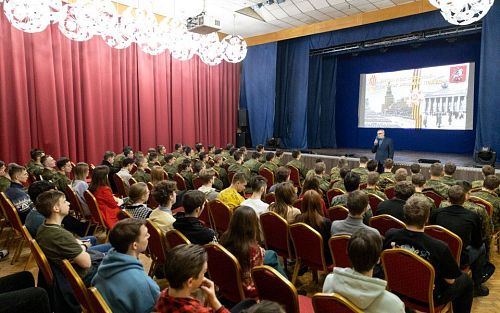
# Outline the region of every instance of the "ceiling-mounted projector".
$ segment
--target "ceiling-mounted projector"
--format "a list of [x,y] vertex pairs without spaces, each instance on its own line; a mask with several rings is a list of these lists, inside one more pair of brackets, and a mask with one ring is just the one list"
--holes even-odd
[[186,22],[187,22],[186,26],[188,31],[200,34],[209,34],[221,30],[221,25],[220,20],[214,17],[205,15],[205,12],[203,12],[198,15],[194,17],[188,18]]

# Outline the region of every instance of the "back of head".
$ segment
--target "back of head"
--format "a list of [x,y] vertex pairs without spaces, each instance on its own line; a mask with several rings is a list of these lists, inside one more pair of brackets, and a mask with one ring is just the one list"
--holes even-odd
[[405,201],[412,196],[415,192],[415,188],[413,184],[407,181],[400,181],[398,182],[397,182],[394,189],[396,198],[400,199],[401,200],[405,200]]
[[121,253],[126,254],[129,249],[129,246],[137,240],[140,234],[141,227],[145,222],[138,219],[132,218],[128,218],[118,221],[109,232],[109,241],[112,246],[117,252]]
[[65,198],[65,194],[60,191],[56,190],[48,190],[38,195],[35,206],[36,206],[38,212],[44,216],[44,217],[49,218],[52,214],[55,206],[61,198]]
[[202,143],[196,143],[195,146],[195,148],[197,152],[201,152],[201,151],[204,147]]
[[258,144],[256,147],[256,149],[258,152],[262,152],[264,150],[264,146],[262,144]]
[[420,173],[421,169],[420,165],[418,163],[414,163],[410,165],[410,169],[412,173],[412,174],[416,174]]
[[175,156],[172,154],[167,154],[164,159],[166,163],[169,163]]
[[358,190],[351,192],[347,197],[347,207],[351,215],[356,216],[361,215],[365,210],[368,206],[368,197],[366,193],[362,191]]
[[267,152],[265,157],[266,161],[270,161],[274,159],[274,152]]
[[490,175],[486,176],[483,183],[483,187],[489,190],[494,190],[499,187],[500,181],[500,179],[495,175]]
[[394,161],[390,158],[389,158],[385,160],[384,163],[384,168],[387,169],[392,169],[393,165],[394,165]]
[[251,158],[256,160],[257,158],[258,160],[261,154],[259,152],[255,151],[254,151],[251,156]]
[[121,164],[122,168],[125,168],[132,164],[134,164],[134,160],[130,158],[126,158],[122,160]]
[[243,184],[247,182],[248,180],[246,174],[242,172],[237,172],[233,177],[232,182],[230,183],[234,184],[239,183],[243,183]]
[[243,155],[240,151],[236,151],[233,155],[233,157],[235,161],[239,161],[241,160]]
[[14,180],[25,171],[26,171],[25,167],[19,165],[15,163],[10,163],[8,166],[8,173],[11,179]]
[[378,172],[369,172],[367,176],[367,184],[371,186],[376,185],[378,183],[379,177],[380,176]]
[[450,175],[450,176],[454,174],[456,170],[456,165],[454,163],[450,162],[447,162],[444,167],[444,171],[446,175]]
[[129,146],[125,146],[122,151],[125,157],[126,156],[131,152],[133,151],[131,147]]
[[278,183],[287,181],[289,177],[291,172],[289,168],[287,167],[282,166],[278,168],[276,174],[276,182]]
[[158,157],[158,152],[157,154],[156,150],[149,152],[148,157],[148,161],[151,162],[155,161]]
[[167,180],[163,180],[156,184],[152,190],[152,194],[155,200],[159,205],[164,206],[167,204],[172,194],[177,191],[177,186],[176,182]]
[[255,210],[250,207],[246,206],[239,206],[234,211],[230,221],[228,227],[227,231],[222,235],[221,239],[221,243],[226,247],[226,243],[231,242],[237,241],[240,243],[253,243],[259,238],[257,238],[259,231],[259,220]]
[[347,248],[348,255],[354,269],[359,273],[365,273],[371,270],[378,262],[382,248],[382,238],[375,232],[364,228],[360,228],[353,234],[349,240]]
[[438,177],[442,175],[443,171],[443,167],[441,163],[434,163],[430,166],[430,170],[431,176]]
[[354,172],[351,171],[347,173],[344,179],[344,184],[345,188],[348,193],[352,192],[358,189],[359,188],[360,180],[360,175]]
[[267,185],[267,179],[264,177],[260,175],[257,175],[253,177],[250,182],[250,187],[252,188],[252,192],[255,193],[257,193],[261,191],[263,187],[266,187]]
[[205,168],[205,166],[204,162],[198,160],[194,162],[193,170],[195,173],[199,173],[201,170]]
[[50,190],[54,190],[55,186],[52,182],[44,180],[40,180],[42,181],[36,181],[31,184],[28,189],[28,194],[30,198],[33,203],[36,203],[37,197],[44,192]]
[[203,185],[210,183],[215,175],[215,170],[211,168],[207,169],[202,169],[199,173],[199,177]]
[[184,194],[182,203],[186,214],[190,214],[194,212],[196,208],[197,208],[201,207],[204,203],[206,199],[205,195],[203,192],[196,190],[189,190]]
[[143,198],[148,194],[149,190],[147,184],[143,182],[138,182],[130,186],[129,191],[129,199],[128,203],[130,204],[134,204],[140,202],[141,202],[141,200],[145,201],[148,200]]
[[293,205],[293,204],[297,198],[294,188],[294,187],[291,183],[287,182],[282,182],[284,183],[280,183],[276,186],[275,193],[276,202],[279,203],[289,205]]
[[301,154],[300,150],[294,150],[292,153],[292,157],[295,159],[297,159]]
[[163,168],[160,166],[153,166],[153,167],[150,174],[151,176],[151,182],[153,183],[158,182],[164,180],[165,177]]
[[368,158],[365,156],[361,156],[359,159],[360,164],[364,164],[368,162]]
[[166,257],[165,272],[165,276],[169,283],[169,286],[174,289],[182,289],[185,282],[186,282],[191,278],[198,278],[203,269],[204,266],[207,261],[207,254],[204,247],[194,244],[181,244],[168,251]]
[[101,165],[96,167],[93,171],[91,183],[90,182],[89,189],[92,193],[93,192],[99,187],[104,186],[109,186],[108,173],[109,175],[109,169],[106,165]]
[[419,173],[412,175],[412,184],[418,187],[423,187],[425,185],[426,181],[426,179],[423,174]]
[[347,167],[348,167],[348,163],[347,158],[343,156],[344,157],[340,157],[338,161],[337,166],[338,168]]
[[430,214],[431,204],[425,196],[420,195],[416,194],[418,195],[414,195],[407,200],[403,208],[404,212],[405,219],[405,223],[408,225],[415,226],[419,228],[423,228],[428,220]]
[[482,168],[482,172],[484,177],[488,176],[489,175],[494,175],[495,173],[495,168],[493,166],[489,165],[484,165]]
[[314,170],[317,175],[320,175],[324,173],[326,169],[326,166],[324,162],[318,162],[320,163],[316,163],[314,167]]
[[174,149],[177,150],[182,148],[182,144],[181,143],[177,143],[174,145]]
[[230,143],[228,143],[227,145],[226,143],[226,148],[224,149],[228,151],[234,148],[234,144]]
[[59,158],[56,162],[56,167],[60,170],[68,163],[71,161],[69,159],[65,157],[63,157]]
[[44,151],[40,149],[36,148],[34,148],[30,151],[30,155],[32,160],[36,160],[42,157],[44,153]]
[[406,181],[407,179],[408,173],[406,168],[401,168],[397,169],[394,175],[394,178],[395,182],[399,182]]
[[281,158],[283,156],[284,152],[283,150],[279,149],[277,149],[275,155],[276,157]]
[[77,163],[74,169],[74,173],[75,179],[81,180],[85,180],[87,178],[89,171],[89,166],[88,164],[83,162],[78,162],[80,163]]
[[452,205],[461,205],[465,202],[466,194],[462,186],[458,185],[452,185],[448,190],[448,197]]
[[303,194],[302,205],[302,209],[301,211],[307,215],[308,215],[309,219],[310,220],[305,222],[313,227],[312,223],[316,224],[315,221],[317,220],[311,221],[312,217],[316,216],[320,216],[321,214],[322,207],[321,202],[322,197],[319,193],[314,190],[308,190]]
[[275,302],[267,300],[261,300],[260,302],[252,306],[248,309],[241,311],[241,313],[284,313],[286,312],[283,307],[279,304]]
[[376,170],[378,166],[378,162],[375,160],[369,160],[367,164],[367,170],[370,172],[372,172],[376,171]]
[[305,178],[302,189],[303,194],[305,191],[312,190],[319,191],[320,189],[320,181],[318,177],[314,176],[310,176]]
[[342,179],[344,179],[346,177],[347,173],[351,172],[350,171],[350,169],[346,166],[341,168],[340,167],[339,174]]

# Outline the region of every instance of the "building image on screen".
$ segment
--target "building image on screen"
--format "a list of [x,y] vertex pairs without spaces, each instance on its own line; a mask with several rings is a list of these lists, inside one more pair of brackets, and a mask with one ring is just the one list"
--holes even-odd
[[467,130],[473,128],[474,63],[466,63],[381,73],[361,74],[358,116],[358,126],[365,128],[392,128],[425,129]]

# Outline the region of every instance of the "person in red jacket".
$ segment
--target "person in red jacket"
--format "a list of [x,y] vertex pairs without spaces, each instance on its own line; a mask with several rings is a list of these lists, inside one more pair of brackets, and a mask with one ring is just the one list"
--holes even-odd
[[93,194],[97,201],[106,226],[110,229],[118,222],[118,217],[117,215],[120,210],[120,202],[124,203],[121,199],[114,197],[108,179],[109,169],[107,166],[101,165],[95,168],[93,172],[92,179],[88,189]]

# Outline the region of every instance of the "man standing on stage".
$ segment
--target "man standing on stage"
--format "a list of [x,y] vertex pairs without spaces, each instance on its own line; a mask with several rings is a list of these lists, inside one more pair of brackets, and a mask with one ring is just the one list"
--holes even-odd
[[393,160],[394,151],[393,142],[391,138],[385,137],[385,132],[382,128],[377,131],[377,136],[374,141],[374,144],[372,148],[372,152],[375,153],[375,160],[378,161],[378,172],[381,173],[383,172],[383,165],[385,160],[389,158]]

